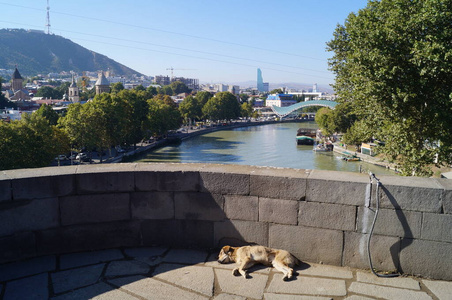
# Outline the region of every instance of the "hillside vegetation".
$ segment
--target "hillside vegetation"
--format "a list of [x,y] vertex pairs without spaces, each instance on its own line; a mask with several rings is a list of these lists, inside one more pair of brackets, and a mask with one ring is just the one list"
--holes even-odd
[[0,29],[0,69],[13,69],[17,65],[22,75],[26,75],[30,76],[38,74],[73,70],[77,72],[105,70],[110,69],[117,75],[124,75],[141,74],[111,59],[106,56],[87,49],[61,36],[36,32],[31,32],[21,29]]

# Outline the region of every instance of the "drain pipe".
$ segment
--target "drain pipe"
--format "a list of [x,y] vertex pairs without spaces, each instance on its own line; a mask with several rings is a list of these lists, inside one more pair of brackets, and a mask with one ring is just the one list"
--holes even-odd
[[370,268],[373,274],[379,277],[388,278],[397,277],[401,274],[380,274],[376,272],[373,266],[371,255],[370,246],[371,239],[378,214],[379,210],[380,200],[379,193],[379,189],[381,185],[380,181],[373,173],[369,171],[369,177],[370,181],[368,185],[366,186],[365,205],[366,208],[370,208],[371,203],[372,187],[373,179],[376,183],[376,208],[374,218],[371,227],[367,243],[367,249]]

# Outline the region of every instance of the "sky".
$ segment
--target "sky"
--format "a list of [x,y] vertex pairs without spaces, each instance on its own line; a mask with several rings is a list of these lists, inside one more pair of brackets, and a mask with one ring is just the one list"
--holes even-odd
[[[205,83],[233,83],[257,80],[257,68],[261,68],[264,81],[271,84],[292,82],[306,84],[328,85],[334,83],[334,74],[328,70],[328,60],[333,54],[326,51],[326,43],[332,39],[337,24],[343,24],[349,14],[367,6],[367,0],[226,0],[222,1],[208,0],[94,0],[49,0],[50,14],[50,32],[64,37],[88,49],[102,54],[139,72],[149,76],[162,75],[196,78]],[[0,28],[17,28],[46,30],[47,0],[24,0],[0,1]]]

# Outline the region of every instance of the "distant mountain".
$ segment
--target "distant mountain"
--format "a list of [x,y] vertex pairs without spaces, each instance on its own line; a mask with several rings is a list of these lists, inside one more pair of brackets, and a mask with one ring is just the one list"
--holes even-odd
[[110,69],[116,75],[123,75],[142,74],[119,63],[111,59],[106,56],[87,49],[75,43],[70,40],[57,35],[48,34],[38,31],[29,31],[21,29],[0,29],[0,69],[14,69],[16,64],[22,75],[32,76],[38,74],[42,74],[72,70],[77,72],[105,70]]

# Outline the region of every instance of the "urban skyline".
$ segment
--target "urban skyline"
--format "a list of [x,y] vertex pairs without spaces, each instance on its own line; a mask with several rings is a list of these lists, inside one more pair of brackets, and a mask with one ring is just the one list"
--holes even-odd
[[[331,39],[334,29],[338,23],[343,23],[348,14],[364,7],[368,1],[340,1],[326,0],[320,8],[318,4],[305,1],[283,1],[278,4],[281,11],[275,10],[274,3],[267,1],[232,1],[226,6],[217,7],[200,1],[183,2],[175,0],[155,3],[146,1],[135,1],[133,5],[125,5],[119,1],[98,1],[58,2],[50,0],[49,21],[51,33],[63,36],[91,50],[105,55],[140,72],[150,76],[171,74],[169,69],[174,69],[174,76],[197,78],[203,82],[239,82],[252,80],[255,76],[256,69],[260,68],[265,74],[265,81],[270,83],[291,82],[326,85],[334,82],[334,75],[327,70],[327,60],[331,55],[325,51],[325,43]],[[1,28],[18,28],[47,30],[47,1],[17,0],[14,4],[0,2],[0,9],[5,12],[0,24]]]

